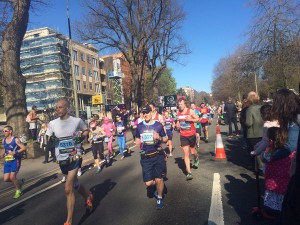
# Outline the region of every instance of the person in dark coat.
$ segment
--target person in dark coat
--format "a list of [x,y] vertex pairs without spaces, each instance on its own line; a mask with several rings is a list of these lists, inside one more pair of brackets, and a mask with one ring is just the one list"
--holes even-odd
[[227,120],[229,127],[228,137],[232,137],[233,133],[232,132],[232,123],[233,123],[235,130],[235,134],[238,135],[237,117],[237,110],[236,106],[233,101],[231,97],[228,97],[228,99],[226,103],[225,102],[224,111],[226,112],[227,116]]

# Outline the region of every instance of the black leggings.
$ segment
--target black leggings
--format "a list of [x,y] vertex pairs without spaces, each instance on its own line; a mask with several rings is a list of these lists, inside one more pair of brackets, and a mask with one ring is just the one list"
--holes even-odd
[[97,159],[98,158],[98,154],[97,153],[99,152],[100,159],[104,159],[104,154],[103,156],[104,148],[103,142],[98,142],[100,143],[93,143],[92,146],[92,151],[94,159]]

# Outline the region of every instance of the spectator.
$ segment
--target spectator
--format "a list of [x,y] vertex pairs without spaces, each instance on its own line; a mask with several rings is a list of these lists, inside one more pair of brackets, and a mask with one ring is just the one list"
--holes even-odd
[[[247,110],[246,113],[246,117],[245,124],[247,127],[247,140],[249,147],[248,152],[249,150],[249,156],[251,151],[253,151],[254,147],[257,143],[261,141],[262,137],[263,123],[264,123],[260,112],[261,105],[259,103],[259,97],[256,92],[252,91],[248,93],[248,100],[251,104]],[[254,162],[255,158],[251,157],[251,163],[250,168],[254,168]],[[262,165],[260,163],[259,168],[262,169]],[[258,158],[259,162],[261,161]]]
[[[266,163],[265,182],[264,207],[265,214],[269,218],[274,218],[278,219],[282,208],[282,204],[284,196],[286,192],[289,179],[289,170],[291,163],[291,155],[285,153],[289,151],[285,148],[285,144],[280,136],[280,127],[270,127],[267,132],[268,140],[268,145],[265,151],[261,155],[262,161]],[[280,157],[275,157],[276,155],[280,155]]]
[[31,138],[34,140],[37,140],[37,122],[39,118],[38,119],[37,112],[37,108],[34,104],[32,107],[32,109],[29,113],[26,118],[26,122],[30,123],[29,124],[29,129],[31,134]]
[[228,101],[226,103],[224,107],[224,111],[225,111],[227,116],[227,120],[229,128],[228,136],[229,138],[233,136],[232,129],[232,122],[235,128],[235,133],[237,136],[239,135],[237,123],[237,110],[236,106],[233,102],[231,97],[228,97]]

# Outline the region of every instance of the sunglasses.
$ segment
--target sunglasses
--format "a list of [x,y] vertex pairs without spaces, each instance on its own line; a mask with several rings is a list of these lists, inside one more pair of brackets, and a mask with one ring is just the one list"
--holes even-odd
[[149,114],[151,112],[142,112],[142,114]]
[[2,132],[9,132],[9,130],[5,130]]

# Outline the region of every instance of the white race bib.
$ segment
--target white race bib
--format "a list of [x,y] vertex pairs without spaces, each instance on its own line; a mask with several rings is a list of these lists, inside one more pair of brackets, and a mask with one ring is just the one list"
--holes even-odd
[[57,143],[57,147],[59,151],[60,154],[70,153],[74,151],[75,149],[75,144],[73,138],[74,137],[67,137],[63,138],[60,138]]

